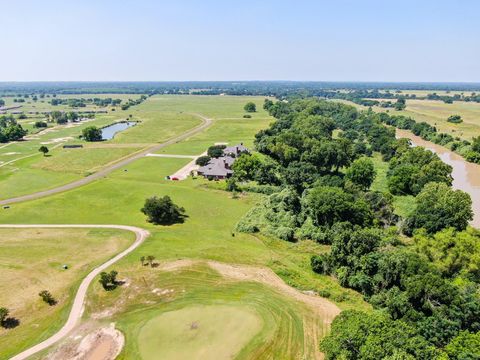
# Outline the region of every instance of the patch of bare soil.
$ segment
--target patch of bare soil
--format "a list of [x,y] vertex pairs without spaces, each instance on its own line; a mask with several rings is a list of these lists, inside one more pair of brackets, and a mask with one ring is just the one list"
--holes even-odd
[[116,330],[113,322],[109,327],[99,328],[83,336],[81,335],[71,336],[69,340],[52,353],[47,356],[48,359],[53,360],[113,360],[118,356],[122,349],[125,341],[123,335],[120,331]]

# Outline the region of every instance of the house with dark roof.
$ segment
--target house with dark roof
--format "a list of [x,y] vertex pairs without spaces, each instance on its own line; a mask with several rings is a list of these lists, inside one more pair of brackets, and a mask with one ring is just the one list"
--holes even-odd
[[246,148],[242,143],[239,144],[234,146],[228,147],[226,147],[223,151],[224,154],[230,156],[234,157],[238,157],[241,153],[248,152],[249,152],[248,148]]
[[198,174],[203,176],[209,179],[219,180],[228,178],[232,176],[234,172],[232,169],[233,164],[238,156],[245,152],[249,152],[249,150],[242,144],[230,147],[227,147],[223,150],[224,156],[217,158],[213,158],[204,166],[200,167],[197,171]]

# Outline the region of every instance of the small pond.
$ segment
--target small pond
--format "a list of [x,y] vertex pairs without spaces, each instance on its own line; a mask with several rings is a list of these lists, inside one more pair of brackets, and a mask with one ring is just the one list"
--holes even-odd
[[102,140],[112,140],[116,133],[117,133],[131,127],[136,125],[136,122],[132,121],[128,121],[130,122],[119,122],[108,126],[101,129],[102,131]]

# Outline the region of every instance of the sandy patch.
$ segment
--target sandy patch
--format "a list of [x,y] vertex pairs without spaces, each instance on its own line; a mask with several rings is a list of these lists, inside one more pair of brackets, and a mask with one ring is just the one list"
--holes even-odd
[[109,327],[99,328],[84,335],[82,334],[72,335],[68,341],[52,353],[47,355],[45,359],[54,360],[114,360],[120,353],[124,345],[125,341],[123,334],[115,328],[114,323],[111,323]]
[[151,292],[159,296],[167,295],[172,293],[175,291],[172,289],[164,289],[156,288]]
[[64,137],[62,138],[56,138],[51,140],[47,142],[41,142],[42,145],[55,144],[75,139],[72,137]]
[[113,360],[119,355],[124,345],[125,340],[123,335],[120,331],[116,330],[113,322],[109,327],[100,329],[86,336],[80,343],[77,350],[79,352],[71,359],[76,360]]
[[9,152],[1,154],[2,155],[6,156],[13,155],[22,154],[19,152]]

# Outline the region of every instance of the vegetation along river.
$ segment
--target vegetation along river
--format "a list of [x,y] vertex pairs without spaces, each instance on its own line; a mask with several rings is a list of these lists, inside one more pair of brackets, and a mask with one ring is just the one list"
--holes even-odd
[[421,146],[438,154],[442,161],[452,166],[453,188],[462,190],[470,194],[473,204],[474,218],[470,225],[480,229],[480,165],[471,163],[468,162],[459,155],[444,147],[425,140],[411,133],[410,131],[397,129],[396,132],[397,138],[409,138],[414,146]]

